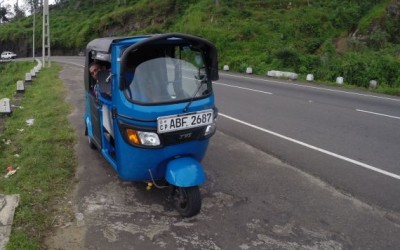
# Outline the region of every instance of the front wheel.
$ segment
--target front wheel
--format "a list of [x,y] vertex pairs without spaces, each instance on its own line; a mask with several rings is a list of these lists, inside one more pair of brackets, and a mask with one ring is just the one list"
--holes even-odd
[[201,198],[200,191],[198,186],[195,186],[191,187],[177,187],[175,188],[174,197],[174,204],[176,209],[179,213],[181,215],[184,217],[191,217],[196,215],[200,212],[201,206]]

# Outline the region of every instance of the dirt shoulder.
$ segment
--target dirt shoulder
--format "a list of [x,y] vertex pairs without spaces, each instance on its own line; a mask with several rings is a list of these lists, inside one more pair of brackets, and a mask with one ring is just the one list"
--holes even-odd
[[84,103],[82,77],[83,73],[82,68],[65,65],[60,75],[70,92],[67,99],[75,108],[69,119],[79,138],[75,149],[78,161],[76,177],[76,187],[72,195],[71,204],[75,218],[54,230],[53,234],[46,241],[48,248],[53,249],[246,249],[395,249],[400,243],[400,228],[399,217],[368,205],[336,190],[329,185],[282,162],[277,159],[230,136],[219,132],[213,138],[203,163],[208,179],[201,189],[203,199],[202,210],[199,215],[189,219],[182,219],[170,204],[167,198],[166,191],[155,189],[146,192],[145,184],[120,181],[111,166],[104,161],[98,152],[90,149],[83,133],[83,111]]

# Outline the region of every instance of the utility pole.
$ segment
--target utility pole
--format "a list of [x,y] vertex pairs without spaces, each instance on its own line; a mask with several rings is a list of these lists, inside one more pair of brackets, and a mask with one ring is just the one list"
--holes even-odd
[[[0,0],[0,9],[1,11],[1,6],[3,2],[4,1]],[[2,16],[0,19],[0,25],[2,22]]]
[[35,38],[36,22],[36,11],[34,2],[32,0],[32,7],[33,23],[33,31],[32,38],[33,36],[32,45],[32,53],[33,61],[35,61]]
[[50,36],[49,17],[49,13],[48,0],[44,0],[43,5],[43,33],[42,40],[43,38],[42,47],[42,57],[43,67],[46,67],[45,58],[47,58],[48,67],[52,66],[51,65],[50,54]]

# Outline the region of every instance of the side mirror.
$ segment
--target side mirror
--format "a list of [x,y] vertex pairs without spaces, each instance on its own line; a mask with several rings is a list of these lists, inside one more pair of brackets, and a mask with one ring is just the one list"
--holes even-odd
[[202,82],[206,80],[206,74],[205,67],[200,68],[198,69],[198,73],[199,74],[195,75],[195,79],[200,81]]

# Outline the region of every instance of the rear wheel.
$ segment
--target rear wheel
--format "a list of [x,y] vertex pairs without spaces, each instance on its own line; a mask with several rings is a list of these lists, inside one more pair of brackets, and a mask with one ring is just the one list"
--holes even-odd
[[85,127],[85,134],[88,138],[89,145],[91,149],[97,149],[96,145],[94,144],[91,138],[88,134],[88,129],[86,125]]
[[90,148],[93,149],[97,149],[96,145],[94,144],[90,136],[88,135],[87,135]]
[[174,197],[174,204],[177,211],[184,217],[191,217],[196,215],[200,212],[201,206],[201,198],[200,191],[198,186],[193,186],[195,187],[177,187],[175,188]]

